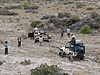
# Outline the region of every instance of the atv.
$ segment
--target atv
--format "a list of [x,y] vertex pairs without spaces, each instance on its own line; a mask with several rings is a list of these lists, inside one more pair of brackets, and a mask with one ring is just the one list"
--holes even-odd
[[83,60],[84,62],[85,58],[85,47],[83,43],[82,44],[80,40],[76,40],[75,44],[74,45],[72,41],[71,41],[66,44],[66,46],[60,48],[60,50],[59,55],[63,58],[66,54],[68,56],[68,60],[72,62],[73,62],[73,60],[74,58]]

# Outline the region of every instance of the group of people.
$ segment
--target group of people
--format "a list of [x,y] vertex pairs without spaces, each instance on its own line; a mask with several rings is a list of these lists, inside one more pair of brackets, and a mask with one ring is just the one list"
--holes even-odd
[[[39,42],[40,42],[39,46],[42,46],[43,39],[42,36],[44,36],[40,33],[39,35],[37,32],[38,28],[35,28],[34,31],[34,33],[40,36],[39,38]],[[75,37],[72,33],[70,36],[70,33],[71,31],[69,27],[66,29],[67,33],[69,39],[71,35],[72,39],[72,40],[70,41],[74,43],[75,41]],[[8,42],[7,41],[3,44],[5,47],[5,54],[8,54]],[[21,36],[20,36],[17,38],[18,42],[18,47],[22,46],[21,45]],[[62,38],[65,31],[62,29],[61,34],[61,38]],[[48,38],[51,39],[51,36],[48,34],[44,34],[47,35]]]
[[[5,54],[8,54],[8,41],[4,41],[6,42],[3,44],[5,47]],[[18,42],[18,47],[22,46],[21,45],[21,36],[20,36],[17,38]]]
[[[74,43],[75,43],[75,39],[76,37],[72,34],[70,34],[71,32],[70,28],[68,27],[66,30],[68,37],[69,39],[71,35],[72,40],[70,41]],[[61,38],[62,38],[65,31],[62,29],[61,32]]]
[[[69,27],[66,29],[66,30],[68,37],[69,39],[70,37],[70,33],[71,31]],[[62,29],[61,32],[61,38],[62,38],[65,31]]]

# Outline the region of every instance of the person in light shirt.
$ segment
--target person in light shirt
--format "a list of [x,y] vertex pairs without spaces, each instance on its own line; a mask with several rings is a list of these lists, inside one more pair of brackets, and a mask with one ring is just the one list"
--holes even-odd
[[5,47],[5,54],[8,54],[8,46],[7,41],[3,44]]
[[42,47],[43,40],[42,35],[39,37],[39,43],[40,41],[39,47]]
[[68,39],[70,36],[70,28],[68,26],[67,31]]

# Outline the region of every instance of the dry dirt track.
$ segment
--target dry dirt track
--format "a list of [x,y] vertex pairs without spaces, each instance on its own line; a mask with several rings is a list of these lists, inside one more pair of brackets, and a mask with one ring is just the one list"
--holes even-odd
[[[91,60],[98,54],[99,56],[100,42],[100,38],[99,40],[100,33],[98,36],[94,36],[81,34],[75,34],[76,38],[82,40],[86,46],[86,61],[75,61],[71,62],[66,58],[62,58],[58,55],[59,51],[56,47],[60,47],[65,45],[70,39],[69,37],[68,39],[66,34],[65,32],[64,37],[60,40],[60,33],[55,33],[57,34],[51,33],[49,32],[52,37],[53,38],[51,42],[49,43],[44,42],[43,45],[43,47],[39,47],[39,43],[34,43],[34,40],[30,40],[29,38],[24,40],[22,38],[22,45],[19,49],[17,46],[17,42],[16,38],[20,35],[24,33],[25,35],[26,30],[23,30],[18,32],[17,29],[11,30],[6,30],[9,28],[4,28],[6,24],[6,23],[4,24],[0,24],[0,26],[2,26],[0,35],[1,40],[5,41],[6,40],[8,41],[9,47],[9,54],[7,55],[4,54],[4,48],[2,44],[0,44],[0,60],[5,62],[0,67],[0,75],[30,75],[30,69],[35,68],[43,63],[47,63],[49,65],[55,64],[57,65],[65,71],[63,72],[66,72],[70,74],[71,75],[76,71],[80,71],[81,72],[85,74],[83,75],[99,75],[100,73],[100,63],[98,63]],[[27,59],[31,60],[31,65],[25,65],[25,66],[20,64],[20,62],[26,60],[24,59],[28,60]],[[10,28],[10,24],[9,22],[9,26],[6,26]],[[3,34],[4,33],[6,34]]]

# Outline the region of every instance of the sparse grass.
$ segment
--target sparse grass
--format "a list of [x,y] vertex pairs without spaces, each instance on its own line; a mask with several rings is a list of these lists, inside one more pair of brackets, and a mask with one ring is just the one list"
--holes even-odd
[[61,48],[57,47],[55,48],[59,49]]
[[41,64],[40,66],[35,69],[31,69],[30,72],[31,70],[31,75],[70,75],[67,73],[61,73],[62,69],[58,67],[56,66],[58,65],[53,65],[49,66],[45,63],[46,64]]
[[25,2],[23,6],[25,10],[26,9],[38,9],[40,7],[38,6],[30,6],[26,3]]
[[26,65],[30,65],[31,63],[31,61],[30,60],[27,60],[23,61],[19,64]]
[[4,9],[22,9],[22,6],[21,5],[15,6],[11,6],[13,5],[9,6],[5,6]]
[[90,27],[87,25],[83,26],[80,30],[80,33],[84,34],[89,33],[91,33]]
[[19,14],[15,12],[11,12],[7,10],[0,10],[0,15],[17,15]]
[[94,10],[94,8],[92,7],[88,7],[87,10]]
[[32,27],[36,27],[37,25],[38,24],[42,22],[40,21],[34,21],[29,25]]

